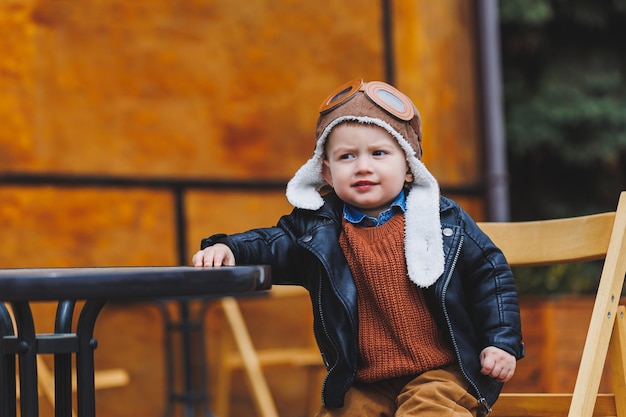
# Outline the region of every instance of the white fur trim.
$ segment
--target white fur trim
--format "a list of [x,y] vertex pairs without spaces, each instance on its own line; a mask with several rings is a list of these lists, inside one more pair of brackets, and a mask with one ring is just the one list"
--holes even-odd
[[387,131],[396,139],[406,155],[407,162],[414,177],[414,182],[406,202],[407,208],[405,218],[405,254],[409,279],[420,287],[425,288],[433,284],[441,275],[444,269],[444,258],[439,209],[439,187],[437,181],[418,158],[408,141],[387,123],[380,119],[368,117],[343,116],[334,120],[325,128],[317,142],[313,155],[296,173],[287,186],[286,195],[289,202],[295,207],[312,210],[319,209],[324,203],[318,189],[326,183],[322,175],[325,142],[331,130],[337,125],[346,121],[355,121],[360,123],[377,125]]
[[421,161],[414,157],[415,167],[410,168],[416,178],[413,186],[407,197],[405,221],[405,252],[408,274],[411,280],[419,286],[425,288],[431,286],[444,272],[444,262],[443,243],[440,220],[439,201],[439,189],[436,180],[428,171]]

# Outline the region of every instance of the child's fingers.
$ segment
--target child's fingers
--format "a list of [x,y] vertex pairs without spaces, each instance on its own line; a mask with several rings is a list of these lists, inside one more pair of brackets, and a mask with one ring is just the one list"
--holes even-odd
[[224,253],[226,252],[220,250],[216,250],[214,253],[212,261],[212,266],[214,266],[218,267],[224,265],[226,265],[227,253]]
[[192,262],[193,266],[197,267],[201,267],[204,266],[204,258],[205,252],[203,251],[199,251],[194,254],[192,258]]
[[482,367],[481,372],[482,374],[487,375],[501,382],[506,382],[510,380],[514,374],[516,365],[516,361],[514,357],[508,353],[500,349],[493,347],[488,347],[481,352],[480,358]]
[[197,267],[209,267],[230,266],[235,266],[235,260],[234,255],[228,246],[221,244],[217,244],[217,245],[205,248],[205,249],[197,252],[192,258],[193,265]]
[[213,256],[213,266],[235,266],[235,260],[234,255],[229,247],[223,244],[218,244],[212,247],[214,251]]
[[216,262],[215,255],[215,251],[212,246],[203,250],[199,251],[193,256],[192,261],[194,266],[199,267],[203,267],[220,266]]

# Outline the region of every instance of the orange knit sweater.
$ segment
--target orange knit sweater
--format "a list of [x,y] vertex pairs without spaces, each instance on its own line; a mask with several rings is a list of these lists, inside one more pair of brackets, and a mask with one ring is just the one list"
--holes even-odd
[[404,251],[404,215],[397,214],[382,226],[372,227],[360,227],[344,220],[343,231],[339,241],[351,270],[358,293],[359,341],[360,360],[356,379],[363,382],[373,382],[389,378],[416,374],[452,363],[455,359],[451,349],[426,306],[422,290],[408,279]]

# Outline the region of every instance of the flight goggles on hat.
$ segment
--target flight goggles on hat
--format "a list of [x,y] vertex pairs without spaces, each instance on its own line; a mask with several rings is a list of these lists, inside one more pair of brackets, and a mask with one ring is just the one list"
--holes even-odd
[[340,86],[327,97],[322,103],[319,110],[321,115],[327,114],[352,98],[360,91],[364,93],[369,100],[395,118],[410,124],[416,132],[419,132],[419,122],[417,113],[413,104],[408,97],[392,86],[380,81],[365,82],[361,79],[355,79]]

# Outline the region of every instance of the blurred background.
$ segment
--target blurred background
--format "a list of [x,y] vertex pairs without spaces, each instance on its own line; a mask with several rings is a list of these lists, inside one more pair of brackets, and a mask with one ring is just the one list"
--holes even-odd
[[[444,194],[459,201],[477,220],[533,220],[614,210],[626,177],[626,0],[509,0],[499,3],[494,0],[331,0],[323,2],[307,0],[0,0],[0,268],[131,265],[188,265],[203,236],[271,225],[291,209],[284,196],[284,185],[312,153],[318,105],[332,89],[352,78],[389,81],[412,98],[420,111],[424,128],[424,163],[439,180]],[[168,406],[162,346],[165,335],[162,306],[151,303],[109,304],[99,320],[98,367],[123,367],[130,372],[130,385],[98,391],[99,416],[161,415]],[[542,334],[566,316],[583,325],[592,308],[584,296],[596,288],[599,266],[592,263],[571,269],[517,270],[525,317],[540,325],[525,335],[536,343],[512,389],[569,390],[573,385],[572,365],[578,358],[557,349],[579,343],[557,334],[545,339]],[[299,401],[284,399],[280,415],[300,415],[289,404]],[[207,335],[218,323],[201,306],[198,314],[207,319]],[[555,372],[541,371],[549,353]],[[54,308],[40,305],[43,324]],[[248,407],[243,386],[239,403]],[[302,332],[311,330],[303,319]],[[565,358],[561,367],[554,358]]]

